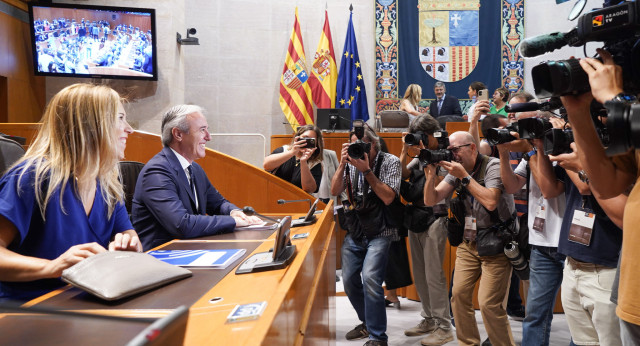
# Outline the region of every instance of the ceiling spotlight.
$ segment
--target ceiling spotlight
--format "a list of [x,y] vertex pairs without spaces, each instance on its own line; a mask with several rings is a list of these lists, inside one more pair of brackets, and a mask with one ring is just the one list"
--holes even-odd
[[188,28],[187,31],[187,36],[186,38],[182,38],[182,37],[178,32],[177,35],[177,42],[182,45],[199,45],[199,39],[195,37],[191,37],[191,35],[195,35],[197,31],[196,30],[195,28]]

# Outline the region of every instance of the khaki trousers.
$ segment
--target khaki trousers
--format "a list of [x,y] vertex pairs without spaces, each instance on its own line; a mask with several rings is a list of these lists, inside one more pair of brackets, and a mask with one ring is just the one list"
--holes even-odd
[[418,294],[421,300],[423,310],[421,313],[422,317],[428,319],[437,318],[442,329],[450,329],[451,324],[450,322],[451,318],[449,309],[448,288],[447,281],[442,267],[445,251],[447,229],[445,225],[446,218],[440,217],[433,222],[425,232],[419,233],[409,232],[409,239],[413,268],[413,274],[415,286]]
[[476,282],[480,280],[478,295],[479,306],[488,336],[494,346],[507,345],[515,345],[506,311],[502,304],[510,282],[511,266],[505,254],[479,257],[475,242],[463,243],[457,248],[451,304],[456,326],[456,333],[460,345],[480,345],[481,341],[473,306],[473,295]]

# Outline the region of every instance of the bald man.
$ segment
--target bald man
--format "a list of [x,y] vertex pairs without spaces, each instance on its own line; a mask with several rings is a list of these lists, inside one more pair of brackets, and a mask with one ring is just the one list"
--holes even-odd
[[437,164],[450,172],[436,187],[436,163],[424,167],[426,179],[424,194],[424,201],[427,206],[433,206],[456,191],[462,199],[466,208],[463,241],[458,247],[456,254],[455,271],[451,304],[456,323],[456,333],[459,343],[463,345],[480,345],[481,341],[475,317],[472,298],[476,282],[480,279],[478,298],[480,308],[489,338],[494,345],[515,345],[506,312],[502,304],[506,294],[511,272],[511,266],[501,246],[489,248],[484,241],[479,247],[476,240],[481,238],[496,240],[496,235],[491,227],[502,221],[508,224],[514,223],[516,219],[513,195],[505,193],[500,174],[500,164],[499,159],[486,156],[479,153],[472,135],[465,131],[454,132],[449,138],[450,144],[449,149],[452,153],[453,158],[452,162],[442,161]]

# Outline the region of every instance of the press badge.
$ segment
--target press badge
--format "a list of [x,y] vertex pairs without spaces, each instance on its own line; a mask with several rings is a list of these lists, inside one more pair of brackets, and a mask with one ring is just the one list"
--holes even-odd
[[546,217],[546,207],[544,203],[540,203],[537,207],[536,209],[535,216],[533,224],[533,229],[538,232],[543,232],[544,230],[545,223]]
[[595,215],[590,209],[579,208],[574,211],[571,225],[570,227],[568,240],[574,242],[587,246],[589,247],[592,236],[593,227],[595,219]]
[[476,218],[474,217],[468,216],[466,217],[465,218],[465,230],[472,230],[476,231],[477,230],[476,223]]

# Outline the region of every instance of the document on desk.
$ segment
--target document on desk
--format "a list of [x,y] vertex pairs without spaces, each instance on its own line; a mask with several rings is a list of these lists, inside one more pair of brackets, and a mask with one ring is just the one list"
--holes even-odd
[[194,268],[207,268],[224,269],[244,255],[246,251],[245,249],[214,249],[210,250],[157,250],[149,252],[149,254],[164,262],[178,266]]
[[274,230],[278,227],[278,223],[272,223],[264,222],[260,224],[259,224],[237,227],[235,229],[236,231],[241,230]]

